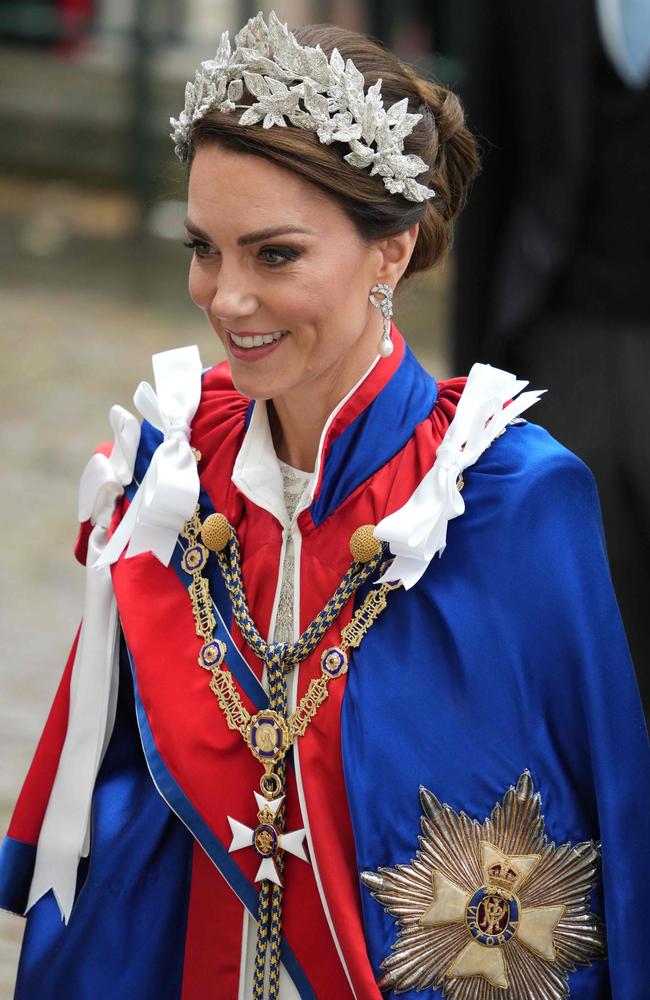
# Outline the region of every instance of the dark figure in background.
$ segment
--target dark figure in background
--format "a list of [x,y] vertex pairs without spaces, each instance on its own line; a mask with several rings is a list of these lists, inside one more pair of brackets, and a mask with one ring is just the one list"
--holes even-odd
[[[464,373],[476,358],[519,374],[550,390],[535,417],[589,464],[598,481],[612,573],[646,707],[650,708],[650,374],[650,86],[628,86],[604,50],[608,40],[594,0],[502,0],[498,4],[477,0],[472,7],[465,96],[471,127],[481,136],[485,162],[458,234],[454,369]],[[603,8],[616,0],[597,0]]]
[[0,0],[0,43],[18,47],[51,51],[60,56],[71,56],[86,42],[93,27],[93,21],[97,5],[95,0],[41,0],[37,3],[18,3],[13,0]]

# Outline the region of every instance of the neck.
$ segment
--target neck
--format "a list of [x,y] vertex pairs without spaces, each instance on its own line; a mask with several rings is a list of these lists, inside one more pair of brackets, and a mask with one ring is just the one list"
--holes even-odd
[[330,415],[337,405],[350,391],[369,369],[376,354],[376,345],[372,345],[372,352],[365,351],[359,358],[354,366],[350,366],[348,360],[322,375],[316,381],[303,385],[268,402],[269,423],[277,456],[282,461],[298,469],[309,472],[315,469],[319,445],[324,428]]

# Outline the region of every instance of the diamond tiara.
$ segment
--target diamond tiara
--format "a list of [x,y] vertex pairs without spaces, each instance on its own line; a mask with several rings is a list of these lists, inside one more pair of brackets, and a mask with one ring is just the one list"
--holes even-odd
[[[213,111],[226,112],[244,109],[238,124],[246,126],[261,123],[264,128],[292,125],[315,133],[321,143],[344,142],[351,148],[343,159],[357,169],[370,169],[370,175],[380,175],[388,192],[417,203],[435,197],[432,189],[413,179],[430,168],[418,155],[403,153],[404,141],[423,116],[407,112],[408,99],[404,98],[385,109],[381,93],[381,78],[364,92],[364,77],[351,60],[345,61],[337,49],[333,49],[329,60],[320,47],[301,46],[286,25],[271,11],[267,27],[261,11],[235,35],[235,48],[232,52],[228,31],[223,33],[214,59],[203,62],[185,89],[185,106],[178,119],[170,118],[176,155],[184,162],[189,159],[193,124]],[[250,104],[240,104],[245,88],[256,101]]]

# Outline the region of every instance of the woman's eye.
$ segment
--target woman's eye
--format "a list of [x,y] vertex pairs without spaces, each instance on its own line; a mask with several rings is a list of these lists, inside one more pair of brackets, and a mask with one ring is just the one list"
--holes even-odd
[[287,246],[271,246],[260,249],[260,257],[268,264],[272,266],[279,266],[290,261],[296,261],[300,255],[300,251]]
[[[294,248],[286,246],[271,246],[262,248],[259,252],[260,259],[266,264],[272,267],[278,267],[288,262],[297,260],[300,255],[300,251]],[[191,239],[183,242],[184,246],[194,251],[197,257],[202,258],[207,258],[215,253],[209,244],[197,239]]]
[[194,251],[198,257],[205,257],[209,256],[210,248],[208,244],[202,241],[195,239],[183,242],[183,246]]

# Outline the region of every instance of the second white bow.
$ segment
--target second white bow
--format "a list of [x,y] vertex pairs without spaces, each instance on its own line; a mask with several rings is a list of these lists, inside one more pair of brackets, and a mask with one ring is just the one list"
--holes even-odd
[[399,509],[382,520],[375,528],[375,537],[388,543],[395,558],[380,582],[401,582],[407,590],[417,583],[436,554],[441,555],[446,546],[448,521],[464,513],[465,504],[459,488],[459,478],[464,470],[473,464],[508,423],[537,401],[545,390],[522,392],[529,382],[519,380],[512,374],[484,364],[475,364],[471,370],[452,421],[437,451],[435,462],[406,503]]

